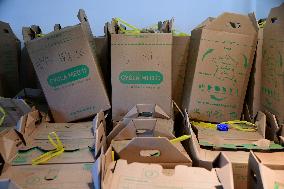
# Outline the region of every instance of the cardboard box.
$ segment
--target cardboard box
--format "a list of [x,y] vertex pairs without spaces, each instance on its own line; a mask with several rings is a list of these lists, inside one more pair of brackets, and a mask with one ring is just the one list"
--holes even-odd
[[252,64],[257,40],[257,24],[254,15],[242,15],[230,13],[224,13],[215,19],[209,19],[193,30],[191,36],[189,59],[184,87],[183,108],[188,110],[190,118],[204,121],[217,122],[240,119]]
[[251,152],[249,157],[248,184],[248,188],[255,189],[272,189],[270,188],[279,189],[284,188],[284,163],[283,159],[284,153],[282,152],[267,153],[263,153]]
[[122,131],[133,119],[155,119],[156,121],[157,122],[168,125],[167,127],[172,128],[174,128],[174,122],[170,117],[170,116],[165,113],[162,109],[162,108],[155,104],[137,104],[124,116],[122,120],[117,123],[114,128],[109,134],[107,137],[107,144],[110,145],[111,141],[114,137],[118,135],[118,133]]
[[48,188],[59,189],[68,189],[72,188],[89,189],[93,188],[92,177],[91,170],[92,164],[88,163],[82,164],[64,164],[44,165],[30,166],[32,165],[16,166],[11,166],[4,174],[0,176],[0,178],[8,178],[12,180],[20,187],[23,189],[44,189]]
[[68,122],[92,116],[101,110],[106,110],[110,108],[110,104],[107,95],[103,80],[98,66],[96,57],[93,53],[92,45],[91,43],[93,39],[88,22],[83,10],[79,10],[78,17],[81,23],[74,26],[62,28],[38,38],[31,40],[33,35],[37,36],[39,31],[34,31],[33,28],[22,28],[26,46],[48,103],[55,122]]
[[[203,168],[193,167],[188,167],[184,165],[177,165],[171,169],[164,169],[158,164],[139,163],[135,162],[131,163],[125,160],[119,159],[121,160],[114,161],[111,156],[111,150],[109,149],[106,153],[101,155],[94,164],[93,171],[93,177],[95,188],[122,188],[127,186],[129,188],[170,188],[174,187],[183,188],[210,188],[221,187],[225,189],[234,188],[233,183],[232,169],[231,164],[226,157],[222,154],[219,155],[214,162],[214,168],[207,170]],[[204,182],[204,178],[206,178],[206,182]]]
[[30,107],[24,100],[18,99],[4,98],[0,97],[0,107],[3,108],[4,112],[4,115],[2,111],[0,113],[0,117],[1,119],[3,115],[4,116],[4,120],[2,124],[0,126],[0,131],[10,127],[15,127],[17,123],[17,122],[21,117],[22,116],[26,114],[32,110]]
[[[267,147],[267,143],[262,140],[255,142],[247,140],[247,142],[243,139],[244,144],[234,142],[237,138],[232,138],[232,144],[222,144],[223,140],[215,140],[221,144],[217,147],[200,144],[199,135],[194,132],[192,127],[189,123],[188,119],[184,122],[188,125],[184,129],[184,134],[190,134],[191,136],[189,142],[183,143],[187,151],[190,151],[191,157],[193,161],[193,165],[208,168],[212,168],[212,162],[220,152],[223,152],[228,158],[232,164],[233,170],[234,180],[234,184],[235,188],[242,188],[247,189],[248,167],[248,160],[249,154],[248,150],[252,149],[255,150],[260,150],[266,152],[270,152],[280,150],[284,148],[281,145],[275,144],[270,140],[270,147]],[[264,123],[272,121],[272,119],[267,119],[263,116],[260,122]],[[262,142],[266,143],[264,147],[261,146]],[[245,143],[250,144],[245,146]],[[267,123],[271,125],[274,123]]]
[[168,115],[172,116],[172,100],[171,102],[172,93],[172,34],[166,33],[142,33],[137,35],[115,34],[111,34],[111,72],[112,94],[112,117],[114,121],[119,121],[131,108],[137,104],[158,104]]
[[183,88],[185,76],[187,63],[188,63],[188,58],[190,37],[188,36],[173,36],[172,57],[172,98],[180,108],[182,104]]
[[0,188],[3,189],[21,189],[20,187],[11,180],[9,179],[0,179]]
[[251,71],[248,87],[247,86],[246,102],[248,105],[249,110],[251,117],[255,117],[258,111],[262,110],[261,107],[261,100],[260,96],[261,92],[261,82],[262,74],[261,70],[262,64],[262,57],[263,37],[263,28],[259,28],[258,33],[257,49]]
[[262,75],[261,98],[261,104],[264,109],[274,114],[277,118],[280,124],[284,124],[284,111],[283,107],[284,101],[284,81],[283,77],[284,73],[283,58],[284,50],[284,45],[282,42],[284,38],[284,34],[283,30],[284,24],[284,3],[278,7],[272,8],[268,17],[264,29],[263,40],[263,54]]
[[9,24],[4,22],[0,21],[0,42],[1,40],[0,49],[0,68],[1,82],[3,86],[3,94],[1,94],[0,92],[1,96],[8,97],[12,97],[17,93],[20,88],[19,73],[20,52],[21,44],[19,40],[18,40],[16,36],[13,32]]

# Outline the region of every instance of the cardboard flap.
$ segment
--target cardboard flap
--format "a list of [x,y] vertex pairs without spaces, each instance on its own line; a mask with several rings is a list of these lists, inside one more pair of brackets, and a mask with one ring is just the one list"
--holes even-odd
[[105,127],[103,123],[104,122],[100,122],[99,126],[96,130],[95,143],[95,157],[97,156],[99,151],[102,149],[106,150],[107,145],[106,142],[106,138]]
[[255,123],[257,127],[258,131],[263,137],[264,138],[265,138],[266,128],[266,116],[263,112],[259,111],[257,114]]
[[132,119],[125,128],[121,130],[113,140],[129,140],[135,137],[168,137],[166,138],[171,139],[175,138],[173,134],[171,133],[171,129],[167,129],[170,127],[166,124],[168,123],[164,124],[159,123],[159,120],[155,119]]
[[14,129],[7,129],[9,130],[5,130],[0,133],[0,152],[5,162],[9,162],[11,160],[15,157],[19,148],[25,144],[25,143],[23,140]]
[[266,117],[266,134],[265,138],[270,140],[273,141],[277,141],[277,134],[280,129],[279,124],[278,126],[277,120],[275,116],[276,115],[274,115],[267,111],[265,111]]
[[232,189],[234,188],[233,171],[232,165],[229,160],[224,153],[220,153],[213,162],[213,168],[215,168],[218,177],[224,188],[225,189]]
[[14,33],[12,29],[8,23],[0,21],[0,33],[1,37],[5,37],[8,36],[12,37],[16,40],[18,41],[18,39]]
[[[129,163],[133,162],[154,163],[184,163],[191,162],[190,158],[185,156],[182,152],[177,149],[168,139],[163,137],[159,138],[153,137],[137,137],[139,138],[134,138],[130,143],[129,142],[125,148],[124,148],[119,152],[118,153],[121,159],[126,159]],[[142,151],[147,151],[148,150],[158,151],[159,155],[159,156],[152,155],[148,156],[143,156],[141,152]]]
[[284,29],[284,3],[283,3],[278,7],[272,8],[266,21],[266,23],[264,29],[265,30],[269,30],[273,31],[275,29],[279,30],[280,28]]
[[86,15],[84,10],[83,9],[79,9],[77,16],[79,20],[81,23],[88,22],[88,19]]
[[93,129],[94,131],[99,127],[101,123],[105,126],[103,127],[106,127],[106,123],[105,119],[104,112],[100,111],[95,117],[93,121]]
[[132,108],[125,116],[124,118],[130,118],[145,117],[152,117],[157,118],[170,119],[170,116],[165,113],[160,106],[159,106],[155,104],[138,104]]
[[260,163],[258,159],[256,158],[255,154],[251,151],[249,156],[248,167],[248,188],[259,188],[262,184],[262,179],[261,179],[259,167]]
[[32,25],[31,27],[23,27],[22,29],[22,33],[24,41],[25,42],[27,42],[35,38],[36,38],[36,34],[42,34],[42,31],[40,27],[36,25]]
[[[113,176],[110,185],[109,183],[109,188],[123,188],[123,186],[136,186],[136,188],[201,188],[222,188],[221,184],[216,176],[215,172],[209,171],[203,168],[195,167],[189,167],[182,165],[178,165],[173,169],[163,169],[162,165],[154,164],[148,164],[133,162],[135,163],[130,163],[124,160],[119,159],[117,162],[113,172]],[[204,178],[206,178],[206,182],[204,182]]]
[[207,25],[203,28],[208,29],[220,31],[223,31],[231,33],[235,33],[247,35],[255,35],[257,31],[255,27],[255,25],[252,21],[252,15],[248,16],[249,15],[244,15],[232,13],[224,13],[222,14],[212,21],[207,23]]

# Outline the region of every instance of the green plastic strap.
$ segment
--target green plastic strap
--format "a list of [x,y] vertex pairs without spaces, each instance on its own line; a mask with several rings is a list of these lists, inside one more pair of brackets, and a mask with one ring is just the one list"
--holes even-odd
[[2,125],[4,121],[6,116],[6,111],[5,113],[4,107],[3,109],[0,105],[0,113],[2,114],[0,120],[0,127]]
[[114,19],[118,24],[119,22],[131,29],[133,30],[125,30],[124,28],[120,27],[120,30],[124,33],[140,33],[140,30],[134,26],[119,18],[116,18]]

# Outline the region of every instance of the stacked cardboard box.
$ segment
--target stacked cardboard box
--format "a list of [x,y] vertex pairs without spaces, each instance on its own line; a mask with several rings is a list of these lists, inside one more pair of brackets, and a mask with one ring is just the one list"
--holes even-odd
[[68,122],[92,116],[101,110],[106,110],[110,108],[110,104],[98,64],[97,65],[97,60],[92,48],[93,38],[87,18],[83,10],[79,10],[78,17],[81,23],[77,25],[60,29],[58,24],[55,31],[42,36],[40,28],[33,26],[29,28],[23,28],[23,34],[27,49],[40,82],[55,122]]
[[[10,179],[17,184],[19,188],[28,188],[35,189],[40,187],[45,188],[51,187],[54,188],[88,188],[92,184],[91,169],[94,158],[92,153],[95,139],[92,130],[92,122],[78,123],[47,123],[39,111],[34,110],[22,117],[19,122],[16,130],[12,129],[1,132],[0,141],[2,162],[1,163],[5,168],[1,167],[2,171],[1,179]],[[31,165],[35,162],[33,160],[41,155],[51,151],[55,149],[54,144],[50,142],[49,133],[56,132],[64,147],[64,152],[48,161],[43,161],[38,165]],[[5,181],[0,181],[1,185]],[[54,137],[54,141],[58,142]]]
[[[95,163],[93,170],[93,176],[95,188],[122,188],[126,186],[131,187],[155,188],[160,187],[192,187],[209,188],[214,187],[233,188],[233,183],[232,168],[230,163],[224,154],[219,154],[213,163],[211,169],[199,168],[195,168],[191,167],[192,162],[180,142],[172,142],[176,139],[173,133],[173,121],[169,117],[158,105],[144,104],[139,104],[132,108],[121,121],[117,123],[112,132],[107,137],[104,132],[105,124],[103,113],[98,114],[94,122],[98,134],[96,136],[101,139],[100,149],[96,148],[99,156]],[[200,183],[202,177],[209,179],[206,182]]]

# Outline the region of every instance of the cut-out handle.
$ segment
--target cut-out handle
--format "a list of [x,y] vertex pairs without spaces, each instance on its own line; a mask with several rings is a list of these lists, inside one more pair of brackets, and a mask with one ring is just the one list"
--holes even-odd
[[141,150],[140,152],[140,156],[145,157],[159,157],[161,154],[162,153],[158,150]]
[[153,113],[151,112],[140,112],[138,115],[138,117],[153,117]]
[[270,19],[271,23],[278,23],[279,21],[277,17],[273,17]]
[[238,22],[229,22],[229,26],[232,28],[235,28],[236,29],[241,27],[241,24]]

